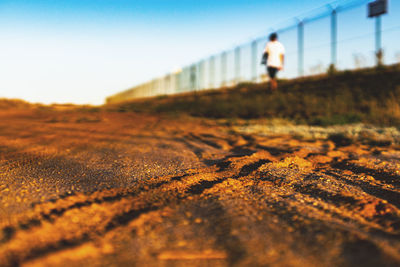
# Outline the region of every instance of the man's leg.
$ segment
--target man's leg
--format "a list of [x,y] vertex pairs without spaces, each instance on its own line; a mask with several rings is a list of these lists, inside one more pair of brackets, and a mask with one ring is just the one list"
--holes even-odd
[[270,83],[270,87],[272,91],[273,91],[277,90],[278,86],[276,78],[271,78]]
[[278,70],[277,68],[269,67],[268,68],[268,72],[270,79],[270,87],[271,91],[273,91],[277,90],[278,84],[277,86],[276,75]]

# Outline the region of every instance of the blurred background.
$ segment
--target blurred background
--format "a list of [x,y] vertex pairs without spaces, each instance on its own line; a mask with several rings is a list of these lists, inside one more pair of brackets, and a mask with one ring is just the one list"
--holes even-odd
[[[313,0],[280,2],[263,0],[246,1],[242,0],[198,1],[168,0],[129,1],[123,0],[107,1],[75,0],[63,1],[41,0],[34,1],[22,0],[0,0],[0,97],[18,98],[33,102],[50,103],[102,104],[107,96],[116,95],[115,99],[159,95],[229,86],[248,81],[260,82],[265,80],[265,69],[259,63],[269,33],[278,31],[280,41],[286,46],[286,67],[279,77],[287,78],[324,73],[332,63],[340,70],[368,67],[376,64],[376,18],[367,18],[368,0],[349,0],[333,1]],[[400,12],[400,1],[389,1],[389,13],[380,18],[381,40],[384,53],[383,62],[388,65],[400,62],[400,23],[398,19]]]

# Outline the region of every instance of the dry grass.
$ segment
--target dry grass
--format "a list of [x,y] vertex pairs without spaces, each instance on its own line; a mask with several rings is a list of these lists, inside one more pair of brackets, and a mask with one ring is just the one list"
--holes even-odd
[[0,98],[0,109],[14,109],[27,108],[32,106],[31,104],[25,101],[17,99],[10,99]]
[[280,82],[280,88],[278,92],[272,93],[268,91],[268,84],[240,84],[234,88],[188,93],[174,96],[149,98],[131,101],[119,104],[104,106],[108,110],[126,112],[141,112],[179,114],[185,113],[193,116],[215,118],[283,118],[293,120],[299,123],[305,123],[317,125],[327,125],[363,122],[386,125],[400,125],[400,71],[397,65],[389,67],[340,72],[328,75],[322,75]]

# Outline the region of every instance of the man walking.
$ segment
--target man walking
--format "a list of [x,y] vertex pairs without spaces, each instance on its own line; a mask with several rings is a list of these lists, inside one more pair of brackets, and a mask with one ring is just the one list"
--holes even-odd
[[271,40],[267,44],[265,48],[263,59],[263,64],[267,63],[267,71],[270,78],[270,89],[273,91],[277,90],[278,86],[276,78],[278,71],[282,70],[284,65],[284,59],[285,49],[283,45],[278,41],[278,36],[276,33],[272,33],[269,38]]

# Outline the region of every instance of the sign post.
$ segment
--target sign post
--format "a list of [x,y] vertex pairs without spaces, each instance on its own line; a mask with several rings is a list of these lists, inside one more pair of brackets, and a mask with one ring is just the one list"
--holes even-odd
[[388,11],[388,0],[377,0],[368,4],[368,17],[371,18],[376,18],[375,29],[375,39],[376,53],[377,65],[379,66],[383,64],[383,54],[381,38],[382,39],[381,33],[382,31],[382,21],[381,16],[387,13]]
[[333,67],[333,71],[337,66],[337,13],[336,9],[332,9],[331,16],[331,66]]
[[304,23],[303,21],[299,21],[298,26],[298,52],[298,69],[299,75],[301,78],[304,74]]

